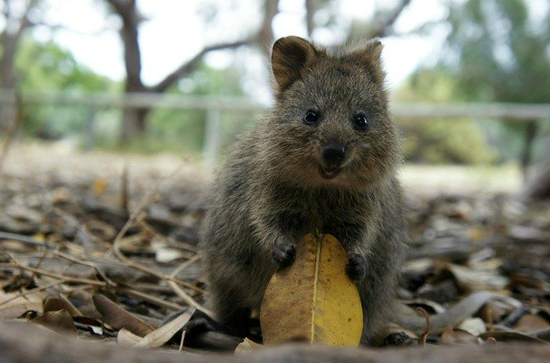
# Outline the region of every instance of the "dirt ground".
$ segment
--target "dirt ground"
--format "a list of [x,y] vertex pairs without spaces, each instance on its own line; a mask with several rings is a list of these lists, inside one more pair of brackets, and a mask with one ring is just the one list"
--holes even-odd
[[[190,178],[196,181],[198,185],[203,185],[211,179],[212,171],[204,168],[200,159],[170,154],[159,154],[152,156],[145,156],[134,154],[120,154],[95,151],[82,153],[69,143],[61,142],[52,144],[17,144],[12,147],[5,162],[4,172],[9,175],[23,177],[32,173],[37,176],[57,175],[62,178],[84,179],[91,177],[110,177],[120,175],[125,165],[136,177],[147,179],[170,175],[176,171],[181,179]],[[513,194],[522,189],[522,177],[518,165],[488,166],[419,165],[405,164],[400,171],[400,178],[403,186],[409,193],[431,196],[442,194],[451,194],[500,193]]]
[[[212,172],[201,167],[200,162],[172,155],[139,156],[98,152],[82,153],[63,143],[50,145],[15,144],[5,159],[0,177],[0,319],[36,323],[55,331],[61,330],[85,339],[115,340],[120,344],[175,348],[181,344],[188,349],[234,350],[239,340],[216,331],[182,333],[188,322],[208,318],[196,311],[208,312],[204,305],[208,282],[204,279],[197,247],[199,226],[203,217],[205,196]],[[514,341],[549,342],[550,335],[550,203],[524,203],[517,196],[523,180],[514,166],[477,168],[453,166],[423,166],[405,165],[400,174],[405,191],[410,244],[409,256],[401,274],[399,297],[408,314],[418,315],[412,308],[420,308],[428,314],[449,314],[449,329],[422,334],[427,321],[414,328],[391,326],[379,343],[383,345],[481,345]],[[164,340],[145,338],[164,327],[167,316],[186,310],[188,319],[176,318],[182,325]],[[188,306],[198,309],[189,314]]]

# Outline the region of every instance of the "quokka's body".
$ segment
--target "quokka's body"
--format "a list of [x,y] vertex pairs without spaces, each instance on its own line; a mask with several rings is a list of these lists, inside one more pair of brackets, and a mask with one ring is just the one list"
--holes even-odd
[[215,178],[203,226],[202,243],[210,288],[210,302],[219,320],[237,334],[245,334],[250,310],[259,308],[268,282],[275,271],[293,262],[295,244],[307,233],[316,232],[332,234],[342,243],[349,256],[347,272],[356,281],[362,301],[364,320],[363,343],[367,343],[384,323],[391,309],[399,269],[405,250],[405,231],[401,190],[395,176],[395,169],[400,164],[399,139],[387,109],[388,105],[380,59],[382,45],[377,41],[370,41],[363,48],[346,52],[332,52],[318,48],[298,37],[287,37],[278,40],[273,46],[272,68],[276,84],[276,104],[268,117],[240,139]]

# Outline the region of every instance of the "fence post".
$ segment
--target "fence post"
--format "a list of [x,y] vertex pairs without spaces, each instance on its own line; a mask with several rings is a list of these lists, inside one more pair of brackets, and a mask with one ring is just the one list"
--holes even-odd
[[97,108],[93,106],[88,108],[87,113],[84,132],[85,132],[85,139],[84,150],[88,152],[92,150],[95,146],[95,129],[94,131],[95,117],[97,112]]
[[220,132],[221,120],[221,113],[220,109],[208,109],[206,113],[206,118],[205,137],[203,149],[204,160],[203,158],[204,165],[208,168],[213,168],[216,163],[216,159],[220,146],[221,137]]
[[526,184],[528,179],[528,169],[532,161],[533,146],[533,142],[537,135],[538,131],[538,125],[537,120],[533,119],[528,119],[527,122],[524,133],[524,143],[521,151],[520,160],[520,164],[522,171],[524,184]]

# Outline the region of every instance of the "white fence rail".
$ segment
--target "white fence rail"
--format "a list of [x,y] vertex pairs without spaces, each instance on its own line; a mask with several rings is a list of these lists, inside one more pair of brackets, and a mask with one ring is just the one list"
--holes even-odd
[[[224,97],[206,97],[144,93],[112,95],[103,93],[89,94],[46,93],[27,93],[17,94],[12,90],[0,89],[0,107],[19,104],[32,105],[83,106],[88,109],[90,125],[86,125],[91,131],[91,124],[97,111],[105,109],[140,108],[164,108],[176,110],[203,110],[207,111],[204,150],[204,155],[206,164],[212,164],[214,160],[220,145],[219,125],[222,111],[230,111],[251,113],[261,111],[271,106],[258,103],[246,98]],[[400,118],[417,119],[442,118],[449,118],[504,119],[533,124],[541,120],[550,120],[550,104],[479,103],[395,103],[390,106],[393,115]]]

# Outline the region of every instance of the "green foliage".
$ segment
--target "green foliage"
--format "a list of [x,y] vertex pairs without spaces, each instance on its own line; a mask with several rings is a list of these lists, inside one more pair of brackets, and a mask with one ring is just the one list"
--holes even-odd
[[[533,103],[550,103],[550,13],[546,6],[546,13],[540,13],[542,7],[524,0],[469,0],[465,4],[461,3],[450,7],[448,20],[451,27],[448,38],[448,48],[442,63],[450,73],[454,75],[456,80],[455,88],[460,98],[466,101]],[[525,132],[525,124],[506,121],[490,128],[490,124],[485,127],[486,131],[498,136],[501,141],[497,145],[501,158],[505,159],[519,155],[524,144],[522,138]],[[535,145],[535,150],[541,150],[540,145]]]
[[[16,59],[16,66],[18,81],[18,87],[22,92],[39,93],[62,93],[107,92],[117,89],[117,85],[108,78],[100,76],[78,63],[74,58],[71,53],[52,42],[40,43],[33,40],[27,40],[20,45]],[[88,116],[86,108],[75,106],[26,106],[23,110],[25,117],[24,132],[30,135],[53,138],[63,135],[82,134],[86,120]]]
[[[167,109],[152,110],[149,116],[147,138],[151,140],[162,140],[164,144],[179,145],[185,152],[197,153],[202,150],[206,128],[207,111],[201,110],[178,111]],[[242,96],[243,92],[241,88],[239,74],[234,68],[222,69],[217,69],[209,67],[202,62],[198,69],[187,77],[182,78],[169,92],[171,93],[198,96]],[[234,138],[250,120],[242,120],[243,116],[236,113],[223,112],[220,117],[221,137],[225,145],[233,140]]]
[[451,7],[448,20],[452,28],[448,36],[449,52],[443,63],[457,76],[457,89],[465,100],[534,103],[543,103],[550,102],[550,56],[548,50],[550,34],[547,24],[550,20],[550,14],[544,14],[546,27],[538,27],[529,19],[527,5],[524,0],[469,0],[465,4]]
[[[406,119],[399,120],[401,129],[404,133],[405,138],[403,147],[406,159],[412,162],[441,163],[472,164],[486,164],[495,160],[495,152],[488,144],[479,125],[472,120],[462,119],[445,120],[441,119],[417,120]],[[397,97],[401,102],[444,102],[457,101],[454,97],[454,79],[442,69],[422,70],[415,73],[399,91]]]

